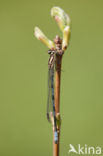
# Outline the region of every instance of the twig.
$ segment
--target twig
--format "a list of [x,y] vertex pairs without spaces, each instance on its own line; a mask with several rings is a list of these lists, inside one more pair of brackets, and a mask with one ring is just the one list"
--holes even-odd
[[[58,144],[55,144],[53,140],[53,156],[59,156],[60,137],[60,129],[61,123],[60,119],[61,121],[60,114],[60,88],[61,72],[61,66],[63,53],[64,53],[62,49],[62,41],[59,36],[56,36],[55,40],[54,40],[56,47],[57,52],[55,66],[56,66],[55,81],[55,104],[56,116],[57,120],[59,123],[57,128],[58,130]],[[60,116],[57,116],[58,115]]]

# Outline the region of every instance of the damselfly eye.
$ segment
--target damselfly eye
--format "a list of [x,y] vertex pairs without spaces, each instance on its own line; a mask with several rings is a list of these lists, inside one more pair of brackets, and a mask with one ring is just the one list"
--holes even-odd
[[52,54],[55,54],[56,51],[54,50],[53,49]]
[[53,52],[50,50],[48,50],[48,54],[51,54]]

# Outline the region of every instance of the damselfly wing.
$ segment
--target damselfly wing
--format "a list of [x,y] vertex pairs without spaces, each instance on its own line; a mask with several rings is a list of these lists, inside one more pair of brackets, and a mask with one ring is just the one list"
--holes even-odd
[[52,88],[54,88],[54,69],[55,59],[54,52],[50,51],[47,52],[51,55],[50,56],[48,63],[48,94],[47,109],[47,118],[50,123],[50,113],[53,112],[52,101],[52,96],[53,92],[52,94]]

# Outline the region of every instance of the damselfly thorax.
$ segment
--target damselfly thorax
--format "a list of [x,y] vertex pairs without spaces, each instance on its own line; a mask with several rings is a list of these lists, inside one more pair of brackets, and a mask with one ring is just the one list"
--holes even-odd
[[48,65],[49,69],[50,69],[54,67],[56,57],[55,56],[57,52],[56,50],[48,50],[48,55],[49,53],[50,57],[48,61]]

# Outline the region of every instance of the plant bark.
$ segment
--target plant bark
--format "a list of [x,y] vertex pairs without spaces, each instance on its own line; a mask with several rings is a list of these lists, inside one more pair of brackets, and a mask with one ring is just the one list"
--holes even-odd
[[[57,55],[56,58],[56,66],[55,81],[55,106],[56,114],[59,114],[60,116],[60,87],[61,73],[61,67],[62,59],[62,55],[60,56],[61,55]],[[60,140],[60,125],[58,128],[58,144],[55,144],[54,142],[54,138],[53,141],[53,156],[59,156],[59,152]]]

